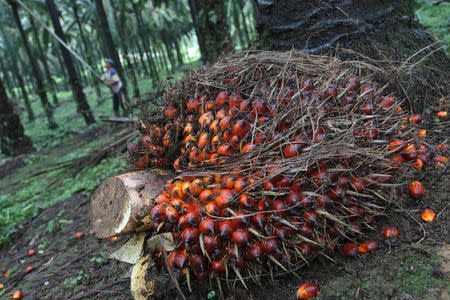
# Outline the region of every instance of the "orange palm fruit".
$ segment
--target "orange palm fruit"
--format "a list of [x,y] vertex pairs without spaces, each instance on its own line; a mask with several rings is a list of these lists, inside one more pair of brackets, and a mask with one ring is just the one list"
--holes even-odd
[[432,222],[434,220],[435,216],[436,215],[434,211],[428,208],[422,211],[422,216],[421,214],[422,220],[423,220],[427,222]]
[[309,299],[317,296],[319,289],[318,285],[314,283],[310,282],[305,282],[305,283],[301,285],[299,289],[297,291],[297,297],[300,299]]

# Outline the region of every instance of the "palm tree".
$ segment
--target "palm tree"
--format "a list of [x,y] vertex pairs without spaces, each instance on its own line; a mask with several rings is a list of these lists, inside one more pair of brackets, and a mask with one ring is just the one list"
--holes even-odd
[[[70,53],[62,44],[61,49],[63,57],[69,78],[70,83],[77,103],[78,109],[82,115],[85,121],[88,125],[95,123],[95,120],[91,111],[85,95],[77,72]],[[57,8],[53,0],[46,0],[46,4],[54,27],[56,35],[63,41],[66,42],[66,39],[60,23],[59,21]]]
[[32,69],[33,74],[35,78],[37,86],[37,92],[40,98],[48,122],[48,126],[50,129],[54,129],[58,127],[54,119],[53,113],[53,109],[50,104],[47,97],[45,88],[41,73],[33,56],[25,33],[19,17],[17,2],[13,0],[8,0],[9,5],[10,4],[15,21],[20,33],[23,43],[25,49],[27,53]]
[[11,156],[27,153],[35,151],[30,138],[24,134],[24,130],[20,120],[19,115],[15,113],[14,108],[8,98],[5,91],[2,79],[0,77],[0,149],[1,153]]

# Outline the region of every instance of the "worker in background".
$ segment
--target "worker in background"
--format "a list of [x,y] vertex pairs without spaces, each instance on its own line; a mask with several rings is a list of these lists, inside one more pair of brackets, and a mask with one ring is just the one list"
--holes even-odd
[[129,108],[122,90],[123,85],[121,80],[117,72],[113,67],[114,65],[114,61],[110,59],[105,59],[105,64],[106,70],[101,78],[104,85],[109,87],[113,95],[113,108],[115,116],[118,117],[120,116],[119,111],[119,105],[122,107],[123,115],[128,117],[128,110]]

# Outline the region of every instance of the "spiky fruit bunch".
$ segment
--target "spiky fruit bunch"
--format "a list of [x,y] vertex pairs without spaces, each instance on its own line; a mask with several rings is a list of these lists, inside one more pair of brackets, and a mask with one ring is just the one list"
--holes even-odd
[[[177,248],[167,255],[170,266],[201,279],[212,277],[223,278],[235,273],[242,280],[241,272],[257,275],[274,271],[295,269],[314,257],[345,243],[348,237],[357,238],[365,227],[372,223],[384,200],[389,198],[388,185],[413,169],[419,158],[426,165],[429,161],[430,152],[415,133],[419,118],[410,119],[402,110],[398,101],[391,97],[382,97],[369,80],[347,75],[350,70],[337,68],[320,75],[305,75],[297,66],[287,68],[266,63],[241,67],[237,64],[228,69],[218,67],[198,77],[195,85],[187,82],[170,90],[164,97],[165,108],[158,110],[164,113],[166,124],[155,122],[148,118],[143,120],[143,136],[130,152],[138,168],[172,164],[174,169],[184,173],[177,179],[167,183],[151,212],[155,233],[171,232]],[[155,253],[155,259],[163,264],[162,253]],[[211,77],[222,88],[217,88],[208,81]]]

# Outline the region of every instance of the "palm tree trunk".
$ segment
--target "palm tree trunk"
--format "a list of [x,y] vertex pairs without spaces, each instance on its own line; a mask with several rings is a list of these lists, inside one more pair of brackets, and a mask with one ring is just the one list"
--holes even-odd
[[7,96],[2,80],[0,79],[0,150],[4,155],[12,156],[35,151],[30,138],[24,134],[24,130],[19,115],[15,112],[13,107]]
[[178,40],[175,40],[174,43],[177,56],[177,58],[179,65],[183,65],[184,64],[183,59],[183,57],[181,51],[180,45]]
[[26,111],[27,109],[28,121],[30,122],[34,121],[35,117],[29,100],[27,92],[25,88],[23,78],[21,74],[17,72],[17,74],[16,74],[22,94],[25,103]]
[[244,29],[244,33],[246,37],[247,43],[249,46],[251,41],[250,37],[249,32],[247,25],[246,20],[246,18],[244,12],[244,5],[243,0],[237,0],[237,2],[239,6],[240,16],[241,14]]
[[149,77],[150,75],[149,71],[143,57],[143,51],[141,46],[138,40],[136,39],[135,43],[136,45],[140,60],[142,69],[143,69],[145,77]]
[[16,99],[17,97],[13,87],[14,86],[11,81],[9,77],[9,73],[6,68],[2,60],[0,60],[0,71],[4,74],[4,78],[7,80],[5,82],[6,88],[9,92],[12,98]]
[[234,25],[235,25],[237,31],[238,37],[241,47],[241,49],[244,49],[246,46],[244,42],[240,21],[239,17],[238,8],[235,2],[237,1],[233,1],[232,5]]
[[[61,49],[65,65],[69,76],[69,80],[76,100],[78,109],[82,115],[85,121],[88,125],[95,123],[94,117],[91,111],[82,87],[80,80],[70,53],[66,48],[61,45]],[[50,15],[54,28],[56,34],[62,41],[66,42],[65,36],[59,21],[57,8],[53,0],[46,0],[46,5]]]
[[58,127],[54,119],[53,113],[53,109],[50,104],[47,97],[45,87],[42,79],[42,75],[32,54],[23,28],[19,17],[17,3],[13,1],[8,2],[11,6],[15,21],[18,28],[20,32],[21,37],[31,65],[33,74],[36,80],[37,86],[37,92],[40,98],[48,123],[49,129],[54,129]]
[[123,91],[126,96],[127,94],[127,88],[126,80],[121,62],[120,57],[115,46],[111,33],[102,1],[103,0],[95,0],[96,7],[104,37],[105,45],[111,55],[111,57],[115,64],[116,70],[119,74],[120,79],[122,80],[123,86]]
[[38,50],[40,56],[44,67],[44,71],[46,75],[47,81],[49,84],[49,86],[52,91],[53,104],[57,106],[59,102],[57,96],[55,88],[55,83],[51,75],[46,57],[42,48],[38,35],[36,27],[34,22],[34,18],[30,15],[29,14],[29,18],[33,33],[33,36],[36,41],[37,46]]

